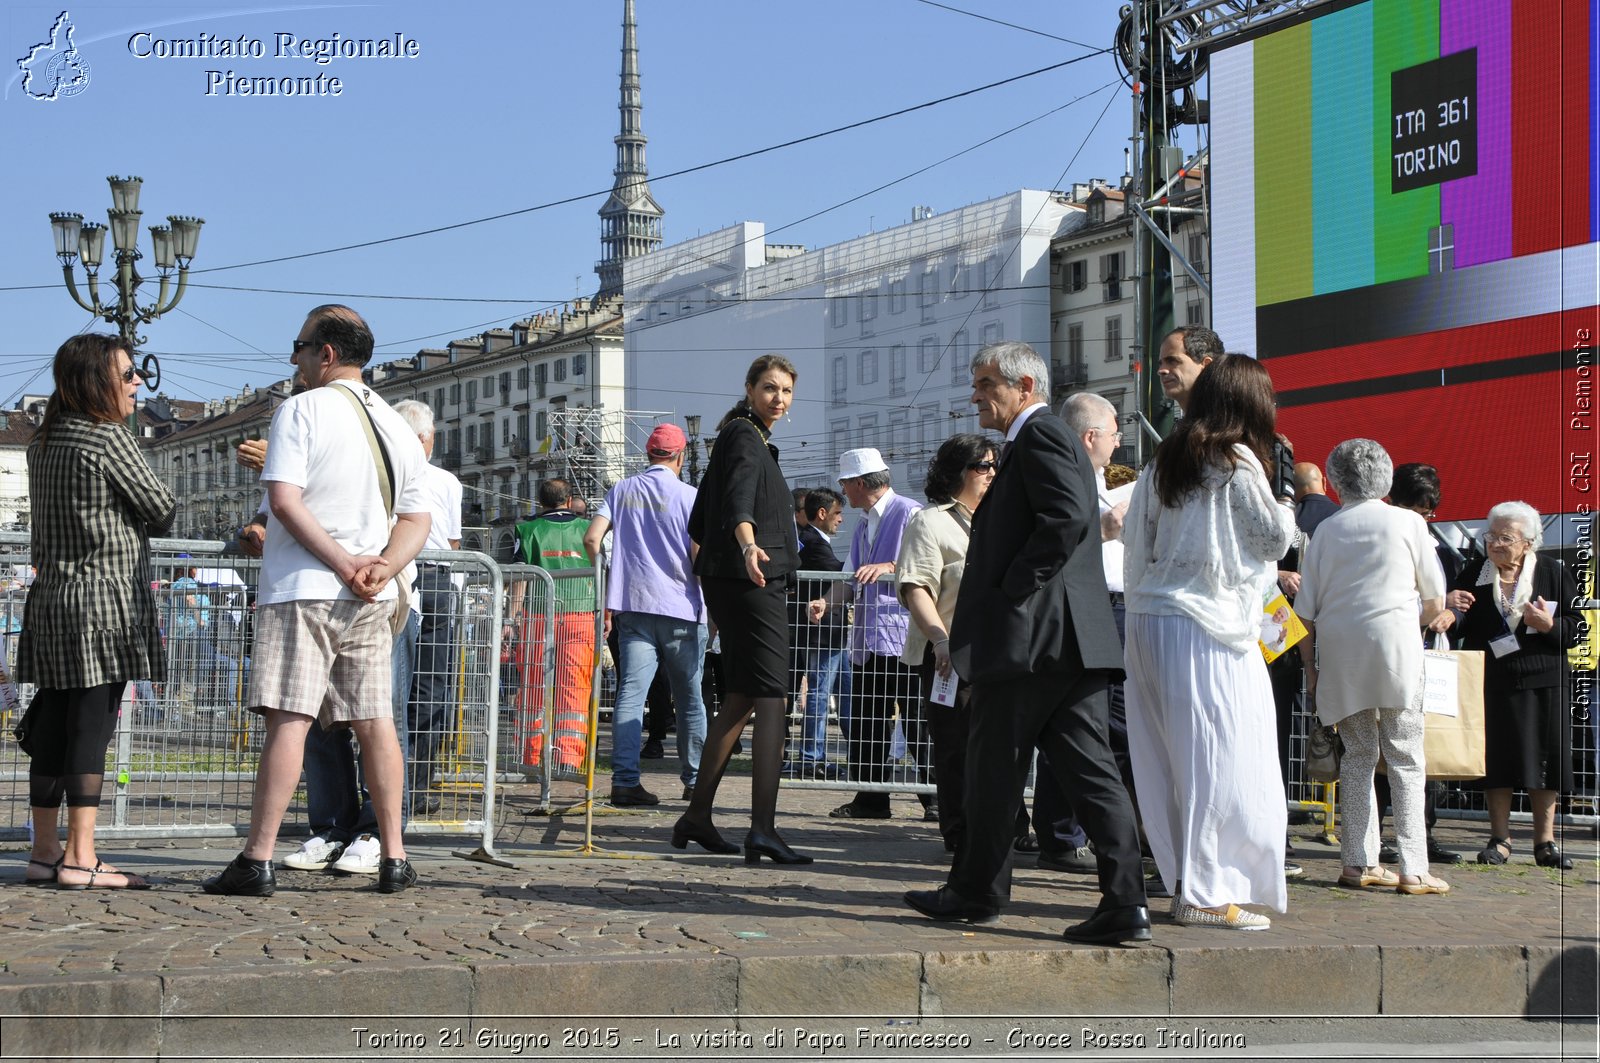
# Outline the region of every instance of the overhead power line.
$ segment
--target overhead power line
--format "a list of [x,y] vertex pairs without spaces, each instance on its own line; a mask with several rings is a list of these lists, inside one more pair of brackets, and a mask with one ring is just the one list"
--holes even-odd
[[[1070,59],[942,97],[790,140],[670,172],[650,179],[657,183],[807,143],[927,109],[1070,66],[1096,56],[1107,54],[1113,49],[1106,47]],[[302,253],[190,271],[190,276],[297,260],[383,245],[511,218],[610,194],[612,188],[597,190],[480,218],[439,226],[404,234]]]
[[1066,38],[1044,31],[987,16],[979,13],[930,0],[916,0],[925,5],[977,19],[1065,43],[1086,48],[1092,48],[1095,46]]

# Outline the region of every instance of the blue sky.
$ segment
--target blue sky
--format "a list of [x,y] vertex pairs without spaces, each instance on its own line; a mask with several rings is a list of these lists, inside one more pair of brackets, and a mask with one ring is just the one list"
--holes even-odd
[[[66,210],[104,221],[110,174],[143,176],[144,226],[178,213],[206,218],[190,289],[177,310],[143,329],[165,372],[162,391],[179,399],[218,397],[286,377],[288,346],[307,308],[335,297],[360,309],[374,326],[381,361],[405,356],[595,290],[600,208],[614,165],[622,0],[431,3],[403,0],[378,4],[100,3],[67,7],[90,82],[79,94],[44,103],[25,94],[16,61],[47,36],[62,6],[11,2],[0,16],[6,62],[0,107],[11,164],[0,219],[0,404],[50,390],[48,362],[58,344],[90,322],[63,288],[46,215]],[[1040,32],[1000,25],[918,0],[637,0],[647,157],[668,243],[745,219],[775,228],[854,198],[1037,117],[1030,125],[910,179],[771,236],[814,247],[905,221],[916,203],[946,209],[1011,191],[1121,174],[1132,112],[1109,54],[866,127],[673,179],[663,175],[1024,74],[1111,44],[1117,0],[953,0],[951,5]],[[417,58],[314,61],[274,55],[279,32],[303,38],[406,38],[417,42]],[[250,77],[339,77],[342,95],[287,98],[207,95],[209,69]],[[266,57],[139,58],[152,41],[201,37],[261,40]],[[577,202],[373,247],[259,265],[247,264],[402,235],[582,196]]]

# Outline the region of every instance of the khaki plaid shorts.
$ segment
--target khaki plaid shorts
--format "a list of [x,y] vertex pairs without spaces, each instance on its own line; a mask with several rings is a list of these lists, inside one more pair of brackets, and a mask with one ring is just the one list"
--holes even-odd
[[326,729],[356,720],[391,717],[392,647],[389,619],[394,601],[308,600],[257,606],[247,708],[258,713],[275,709],[318,718]]

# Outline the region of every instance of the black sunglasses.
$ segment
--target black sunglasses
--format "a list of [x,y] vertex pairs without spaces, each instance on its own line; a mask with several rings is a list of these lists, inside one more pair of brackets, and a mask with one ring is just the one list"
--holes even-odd
[[297,355],[299,351],[305,348],[318,346],[317,342],[312,340],[296,339],[292,342],[291,353],[291,357]]
[[998,465],[997,461],[991,459],[987,459],[978,462],[967,464],[969,470],[985,472],[997,469]]
[[121,372],[121,380],[125,383],[131,383],[136,379],[143,379],[143,374],[136,368],[130,366]]

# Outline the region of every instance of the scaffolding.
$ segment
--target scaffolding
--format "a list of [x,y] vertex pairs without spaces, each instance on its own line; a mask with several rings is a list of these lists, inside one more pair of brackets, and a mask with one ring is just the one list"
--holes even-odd
[[583,498],[592,505],[599,502],[611,485],[645,467],[644,444],[657,423],[676,420],[676,414],[666,411],[611,410],[602,405],[563,408],[552,411],[550,424],[552,447],[546,467],[549,472],[567,479],[575,495]]

